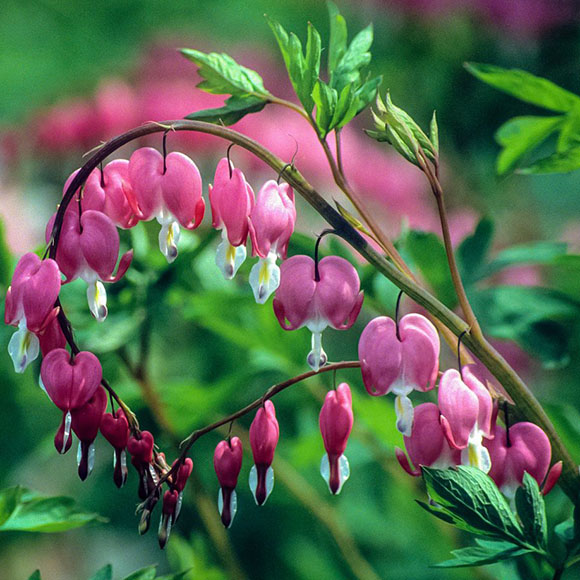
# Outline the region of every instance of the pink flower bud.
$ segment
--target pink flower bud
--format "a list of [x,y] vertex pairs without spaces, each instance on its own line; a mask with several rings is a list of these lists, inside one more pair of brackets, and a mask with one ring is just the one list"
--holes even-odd
[[314,259],[300,254],[283,261],[281,268],[281,281],[273,302],[274,312],[281,326],[286,330],[293,330],[306,326],[312,333],[312,349],[307,358],[309,365],[315,370],[326,363],[327,359],[321,344],[321,333],[328,326],[338,330],[348,329],[353,325],[360,311],[364,296],[360,289],[360,282],[356,269],[345,259],[335,256],[324,257],[318,264],[319,280],[316,280]]
[[277,254],[281,259],[285,259],[289,240],[294,230],[296,215],[293,192],[290,186],[285,183],[279,184],[273,179],[264,184],[258,193],[256,203],[251,212],[249,220],[249,228],[254,254],[266,259],[270,252]]
[[408,314],[398,322],[398,335],[395,321],[387,317],[379,317],[372,320],[364,329],[359,340],[358,350],[363,381],[369,394],[376,396],[393,392],[396,396],[397,428],[405,435],[410,436],[413,422],[413,407],[408,395],[413,390],[426,391],[433,388],[438,374],[440,343],[438,334],[432,323],[421,314]]
[[162,513],[158,534],[158,540],[161,549],[164,549],[170,536],[171,530],[177,518],[180,504],[180,493],[176,490],[167,490],[163,496]]
[[155,471],[151,463],[153,459],[154,439],[151,433],[147,431],[142,431],[138,436],[130,435],[127,445],[127,450],[131,455],[131,463],[139,473],[139,483],[138,494],[141,499],[145,500],[154,489],[157,476]]
[[95,452],[94,445],[94,441],[98,433],[102,418],[105,412],[107,405],[107,394],[103,387],[98,387],[91,399],[81,407],[71,410],[72,422],[72,428],[79,439],[79,452],[77,457],[78,465],[78,472],[80,479],[84,481],[92,471],[94,464],[94,458]]
[[328,483],[331,493],[338,494],[350,473],[348,461],[344,454],[353,423],[352,400],[351,392],[347,383],[341,383],[336,389],[327,393],[319,418],[319,424],[325,448],[327,454],[322,458],[321,471],[323,477]]
[[434,403],[424,403],[415,407],[413,426],[411,436],[404,436],[405,447],[413,466],[411,466],[404,452],[399,447],[395,450],[397,459],[405,471],[411,475],[418,477],[421,473],[419,467],[423,465],[439,468],[449,467],[460,463],[460,451],[451,448],[444,435],[440,422],[440,411]]
[[220,489],[218,497],[218,507],[222,522],[226,528],[230,528],[237,510],[237,499],[235,489],[242,464],[243,453],[241,440],[237,437],[233,437],[228,441],[222,441],[217,445],[214,455],[214,468],[220,484]]
[[250,487],[253,493],[257,505],[263,505],[271,492],[273,487],[274,481],[273,471],[271,467],[279,436],[279,428],[273,403],[269,399],[258,411],[250,427],[250,442],[255,463],[250,472]]
[[[506,430],[498,425],[495,426],[493,439],[484,441],[489,452],[492,464],[489,474],[502,492],[509,498],[513,498],[517,489],[523,482],[524,472],[528,472],[541,486],[548,473],[551,459],[551,447],[549,439],[541,428],[531,422],[520,422],[509,427],[509,439]],[[554,486],[555,481],[551,481],[549,485]],[[553,469],[559,470],[556,463]]]
[[101,421],[100,430],[104,437],[114,447],[114,472],[113,479],[118,488],[122,487],[126,483],[127,476],[126,453],[125,449],[128,443],[130,432],[127,419],[122,409],[119,408],[115,414],[105,413]]
[[181,493],[184,489],[187,481],[191,474],[193,469],[193,461],[189,458],[185,458],[183,462],[180,466],[174,479],[174,487]]
[[159,238],[161,251],[171,263],[177,256],[177,243],[179,236],[179,224],[187,229],[194,229],[202,222],[205,208],[205,203],[202,197],[202,185],[201,176],[197,167],[191,159],[182,153],[173,152],[167,155],[165,161],[159,152],[151,148],[141,148],[133,153],[129,162],[129,177],[140,213],[139,218],[146,221],[156,218],[162,226]]

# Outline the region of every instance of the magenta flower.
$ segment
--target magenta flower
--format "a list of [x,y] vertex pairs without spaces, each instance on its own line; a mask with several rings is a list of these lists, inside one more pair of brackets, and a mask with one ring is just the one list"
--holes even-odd
[[42,260],[33,253],[27,253],[19,260],[12,279],[12,283],[7,292],[5,303],[5,323],[19,328],[11,338],[8,348],[16,372],[22,373],[31,362],[37,358],[40,349],[39,336],[48,329],[58,313],[58,309],[54,306],[60,290],[61,284],[60,272],[57,263],[52,259]]
[[274,483],[274,474],[271,466],[279,437],[279,426],[276,418],[274,404],[268,399],[257,413],[250,427],[249,435],[254,461],[249,477],[249,484],[257,505],[263,505],[272,491]]
[[101,422],[107,406],[107,395],[105,389],[99,386],[92,397],[81,407],[71,410],[72,419],[71,423],[72,429],[79,439],[79,445],[77,457],[78,471],[80,479],[84,481],[92,471],[94,464],[95,450],[94,445],[94,441],[98,433]]
[[131,456],[131,462],[139,474],[139,480],[138,495],[143,500],[147,499],[154,487],[157,480],[157,475],[151,463],[153,459],[154,439],[152,435],[149,431],[143,431],[135,435],[131,435],[127,443],[127,450]]
[[274,311],[281,326],[286,330],[293,330],[306,326],[312,333],[312,349],[308,355],[307,360],[310,367],[316,371],[327,362],[327,357],[322,347],[321,336],[324,329],[328,326],[338,330],[349,329],[354,323],[361,308],[364,296],[360,289],[360,281],[355,268],[345,259],[334,256],[325,257],[319,262],[317,273],[314,260],[308,256],[300,255],[289,258],[281,264],[281,280],[273,304]]
[[200,173],[194,162],[184,154],[176,152],[169,153],[165,158],[155,149],[147,147],[139,149],[132,154],[129,163],[129,177],[139,210],[139,218],[146,221],[156,218],[162,227],[159,236],[160,250],[170,264],[177,256],[177,245],[180,234],[179,225],[187,229],[193,229],[199,226],[203,218],[205,207],[205,203],[202,197],[202,182]]
[[251,270],[249,280],[253,290],[256,302],[263,304],[276,289],[280,282],[280,270],[276,264],[277,256],[284,261],[286,257],[289,240],[294,230],[296,215],[293,192],[289,184],[279,184],[273,179],[264,184],[258,193],[256,203],[250,214],[249,221],[249,229],[254,256],[259,255],[259,261]]
[[67,343],[63,332],[57,317],[53,318],[38,337],[40,345],[40,350],[42,355],[45,356],[51,351],[57,348],[65,348]]
[[114,449],[114,470],[113,479],[117,487],[120,488],[125,484],[128,474],[125,449],[129,440],[130,432],[127,419],[123,410],[119,408],[115,414],[105,413],[101,420],[100,429],[101,433]]
[[411,475],[418,476],[422,473],[418,467],[423,466],[443,468],[460,464],[461,459],[459,450],[451,448],[441,428],[439,408],[433,403],[428,402],[419,405],[415,408],[412,432],[410,436],[404,436],[405,447],[412,463],[411,465],[404,451],[399,448],[395,449],[396,456],[402,468]]
[[161,550],[162,548],[163,550],[170,536],[171,530],[178,516],[178,512],[180,507],[180,493],[176,490],[168,490],[164,493],[162,505],[162,513],[158,533],[158,539]]
[[438,375],[440,343],[437,331],[431,322],[421,314],[407,314],[396,324],[394,320],[384,316],[373,319],[364,329],[359,340],[358,350],[363,381],[369,394],[376,396],[393,392],[396,396],[395,408],[397,416],[397,429],[406,436],[411,436],[413,421],[413,407],[408,395],[413,390],[426,391],[433,388]]
[[353,424],[352,397],[350,389],[347,383],[341,383],[336,389],[328,392],[319,416],[319,424],[326,452],[322,459],[321,466],[321,474],[327,483],[332,494],[340,493],[342,486],[350,474],[349,463],[344,453]]
[[243,451],[241,441],[238,437],[234,437],[229,440],[225,440],[218,443],[214,455],[214,468],[220,485],[220,489],[218,497],[218,507],[223,525],[227,528],[231,526],[237,510],[237,497],[235,489],[242,464]]
[[222,230],[222,241],[218,247],[216,255],[216,263],[226,280],[234,277],[237,271],[246,258],[246,242],[249,230],[249,216],[255,204],[254,193],[240,169],[235,169],[232,163],[226,158],[222,158],[217,166],[213,186],[209,184],[209,196],[212,212],[212,227]]
[[531,422],[520,422],[509,427],[509,440],[507,430],[498,425],[494,427],[494,439],[484,441],[491,458],[491,467],[489,474],[503,494],[510,499],[514,498],[516,490],[523,482],[524,472],[528,472],[537,482],[541,486],[544,481],[543,494],[548,493],[555,484],[561,472],[562,466],[561,462],[556,463],[550,470],[551,454],[551,447],[549,439],[541,428]]
[[59,430],[55,444],[60,453],[64,453],[70,446],[70,434],[72,418],[71,411],[81,408],[91,399],[97,390],[102,379],[102,369],[96,355],[85,351],[77,353],[72,360],[71,355],[64,349],[58,348],[49,352],[42,361],[40,376],[42,384],[47,394],[54,404],[64,413],[63,422]]
[[[113,274],[117,263],[119,252],[119,235],[111,219],[99,211],[93,210],[83,211],[79,219],[78,212],[66,210],[57,250],[56,261],[68,282],[80,277],[88,284],[87,297],[90,310],[98,322],[103,321],[107,317],[106,292],[102,282],[115,282],[122,278],[131,263],[133,250],[126,252],[121,258],[116,274]],[[54,222],[54,215],[47,225],[46,237],[48,243]]]
[[456,369],[447,370],[443,375],[439,385],[438,401],[441,414],[440,420],[443,431],[452,448],[462,450],[462,463],[476,467],[487,473],[490,469],[491,462],[488,450],[483,444],[483,438],[493,437],[492,428],[493,402],[490,393],[471,370],[468,365],[462,368],[463,377]]

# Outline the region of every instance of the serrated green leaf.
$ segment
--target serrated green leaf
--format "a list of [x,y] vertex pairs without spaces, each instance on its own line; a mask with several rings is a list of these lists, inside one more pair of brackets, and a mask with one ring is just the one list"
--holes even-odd
[[413,263],[420,271],[425,280],[433,290],[436,296],[446,305],[451,308],[456,304],[457,299],[449,269],[446,253],[443,243],[436,234],[411,229],[403,240],[404,247],[409,254]]
[[464,548],[451,551],[455,558],[433,565],[437,568],[451,568],[481,566],[491,564],[508,559],[520,556],[533,551],[529,549],[520,547],[512,543],[503,541],[495,542],[490,541],[483,545]]
[[580,146],[575,146],[562,153],[555,153],[550,156],[539,160],[527,167],[519,169],[518,173],[529,175],[535,175],[557,173],[566,173],[580,169]]
[[340,128],[348,123],[357,113],[358,104],[355,99],[355,95],[353,91],[353,85],[347,85],[343,90],[339,96],[329,126],[329,130]]
[[255,113],[261,111],[268,103],[267,101],[258,97],[250,97],[231,97],[227,99],[224,106],[217,108],[203,110],[194,112],[186,116],[187,119],[223,124],[227,126],[234,124],[248,114]]
[[345,54],[347,46],[347,27],[345,19],[340,13],[336,5],[332,1],[327,1],[327,5],[329,14],[330,26],[330,34],[328,58],[328,74],[330,78]]
[[371,54],[369,51],[373,41],[373,29],[371,24],[357,34],[353,39],[335,68],[330,80],[330,85],[338,91],[342,91],[345,86],[352,83],[359,85],[361,78],[361,69],[369,64],[371,60]]
[[357,101],[357,115],[365,109],[370,103],[374,101],[377,95],[377,92],[382,82],[382,75],[377,77],[374,77],[362,84],[360,88],[356,90],[355,94]]
[[64,531],[82,526],[99,518],[98,514],[83,512],[76,507],[73,499],[68,497],[43,497],[27,490],[23,490],[20,503],[9,518],[0,527],[0,531],[54,532]]
[[156,565],[152,565],[141,569],[134,572],[124,578],[123,580],[154,580],[156,576]]
[[497,174],[502,175],[513,170],[522,157],[533,150],[562,125],[563,116],[548,117],[527,116],[512,118],[501,126],[495,134],[496,141],[503,147],[497,160]]
[[181,53],[199,67],[199,74],[204,80],[196,86],[201,89],[211,94],[226,94],[241,97],[250,95],[259,96],[265,99],[271,96],[264,87],[262,79],[258,73],[239,64],[227,54],[212,53],[206,54],[200,51],[192,49],[182,49]]
[[519,69],[507,69],[492,65],[475,63],[466,63],[465,68],[472,74],[484,82],[521,100],[557,112],[567,112],[576,107],[580,106],[580,97],[562,88],[548,80]]
[[312,93],[315,85],[318,80],[320,71],[321,47],[321,41],[319,33],[311,23],[308,23],[308,32],[305,57],[305,69],[300,88],[299,98],[308,113],[312,112],[314,104],[312,97]]
[[470,529],[477,529],[478,533],[502,540],[514,540],[519,543],[525,543],[521,527],[515,518],[505,499],[499,491],[493,480],[477,468],[460,466],[455,469],[437,469],[422,467],[422,474],[430,496],[438,504],[459,519],[457,526],[463,529],[465,523]]
[[488,218],[482,218],[478,224],[473,234],[464,239],[457,249],[457,258],[460,274],[463,281],[466,286],[470,285],[482,277],[482,271],[488,254],[490,249],[494,230],[493,222]]
[[37,570],[30,575],[28,579],[29,580],[42,580],[41,577],[40,570],[37,569]]
[[506,267],[511,266],[525,264],[548,264],[553,263],[555,259],[566,254],[567,248],[567,243],[559,242],[540,241],[510,247],[498,253],[494,259],[486,266],[482,272],[482,277],[488,276]]
[[339,212],[354,228],[368,236],[373,237],[372,233],[355,217],[338,202],[336,200],[335,203]]
[[16,486],[0,491],[0,526],[2,526],[14,512],[20,502],[22,494],[22,489],[20,486]]
[[545,506],[544,500],[536,480],[529,473],[525,472],[522,486],[517,489],[515,497],[517,512],[528,540],[531,540],[539,549],[547,549],[547,524]]
[[107,564],[102,568],[97,571],[93,576],[91,576],[90,580],[113,580],[113,570],[111,564]]
[[327,84],[320,80],[316,83],[312,95],[314,102],[316,105],[316,113],[315,120],[321,137],[324,138],[327,134],[329,132],[334,110],[335,110],[337,101],[337,94],[335,89],[330,88]]

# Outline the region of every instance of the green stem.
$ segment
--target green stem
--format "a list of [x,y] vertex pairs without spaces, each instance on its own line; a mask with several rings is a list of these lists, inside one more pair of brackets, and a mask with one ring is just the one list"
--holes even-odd
[[[364,239],[304,178],[301,174],[260,144],[244,135],[229,128],[199,121],[178,120],[161,123],[147,123],[113,139],[101,147],[78,172],[65,193],[57,214],[51,238],[51,258],[56,254],[56,241],[59,236],[65,209],[76,191],[84,182],[95,167],[109,155],[128,142],[153,133],[162,132],[168,129],[197,131],[221,137],[244,148],[266,163],[277,173],[281,173],[287,182],[356,250],[379,271],[440,321],[457,336],[470,328],[466,323],[396,266],[372,248]],[[554,461],[563,460],[563,469],[559,484],[574,503],[580,490],[580,478],[577,467],[542,407],[517,374],[483,336],[467,334],[463,342],[481,361],[503,386],[527,420],[536,424],[545,431],[551,442]]]

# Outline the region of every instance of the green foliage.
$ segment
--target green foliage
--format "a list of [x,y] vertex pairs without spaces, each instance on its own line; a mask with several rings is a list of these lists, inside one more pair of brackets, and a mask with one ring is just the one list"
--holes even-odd
[[526,537],[531,540],[533,544],[543,549],[547,549],[547,523],[545,505],[543,497],[541,494],[538,484],[534,478],[526,472],[524,475],[522,486],[517,489],[515,497],[515,502],[518,514]]
[[217,108],[203,110],[194,112],[186,116],[186,119],[202,121],[213,123],[222,123],[227,126],[234,124],[248,114],[261,111],[266,105],[267,101],[259,97],[246,96],[244,97],[231,97],[227,99],[224,106]]
[[97,571],[93,576],[91,576],[90,580],[113,580],[113,569],[111,564],[107,564],[102,568]]
[[38,570],[37,570],[27,579],[30,580],[42,580],[41,577],[40,571]]
[[54,532],[64,531],[82,526],[99,519],[98,514],[83,512],[76,507],[73,499],[68,497],[44,497],[32,491],[17,487],[4,490],[0,493],[0,502],[1,518],[0,531]]
[[529,549],[520,547],[510,542],[491,540],[476,539],[476,546],[459,549],[452,551],[454,558],[434,565],[440,568],[451,568],[481,566],[491,564],[508,559],[517,557],[532,552]]
[[562,88],[548,80],[518,69],[507,69],[485,64],[467,63],[466,68],[470,73],[491,86],[530,104],[564,115],[546,117],[534,116],[516,117],[503,124],[496,133],[496,139],[502,149],[497,161],[497,172],[501,175],[515,170],[520,163],[552,134],[559,133],[556,150],[553,154],[531,162],[517,170],[519,173],[530,174],[564,173],[580,169],[580,97]]

